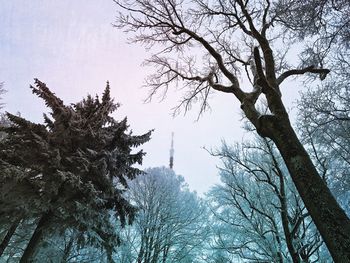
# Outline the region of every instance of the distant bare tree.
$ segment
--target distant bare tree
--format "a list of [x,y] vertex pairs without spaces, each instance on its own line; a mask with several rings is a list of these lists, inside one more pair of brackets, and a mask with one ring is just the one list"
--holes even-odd
[[138,209],[134,224],[123,232],[124,246],[125,250],[121,249],[116,258],[118,262],[160,263],[183,262],[198,262],[197,256],[202,253],[197,251],[197,247],[202,247],[203,242],[207,237],[205,210],[196,194],[190,191],[184,181],[183,177],[176,175],[171,169],[163,167],[158,167],[145,170],[146,174],[138,177],[130,182],[130,189],[128,193],[131,201],[135,203]]

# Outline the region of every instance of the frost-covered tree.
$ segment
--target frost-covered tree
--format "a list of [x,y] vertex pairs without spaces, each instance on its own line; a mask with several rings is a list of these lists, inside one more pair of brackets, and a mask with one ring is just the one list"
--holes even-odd
[[205,210],[200,200],[195,193],[189,191],[182,177],[177,175],[170,169],[162,167],[160,168],[153,168],[145,170],[146,174],[137,178],[131,182],[128,196],[138,209],[137,215],[133,225],[123,231],[123,236],[122,249],[118,251],[117,260],[119,262],[161,263],[178,262],[197,262],[202,252],[202,244],[206,238],[207,232],[205,221]]
[[[282,156],[294,184],[333,257],[335,261],[350,262],[350,220],[340,206],[319,174],[309,155],[300,141],[290,121],[289,116],[282,99],[282,88],[286,80],[292,76],[305,75],[319,76],[323,81],[331,70],[324,68],[325,64],[303,59],[294,64],[298,57],[294,52],[301,50],[293,47],[296,42],[299,46],[307,46],[306,41],[299,43],[289,38],[287,33],[295,29],[286,27],[283,17],[287,17],[301,1],[267,0],[236,0],[232,1],[184,0],[115,0],[120,11],[115,25],[130,33],[133,41],[143,44],[157,52],[146,62],[155,67],[155,73],[149,77],[147,84],[151,87],[151,96],[158,92],[165,92],[174,84],[186,87],[181,105],[188,109],[193,102],[201,101],[200,112],[204,111],[208,104],[208,99],[213,92],[223,92],[236,98],[245,116],[261,136],[272,140]],[[266,101],[267,108],[259,110],[257,106],[261,100]],[[294,19],[293,22],[302,24],[303,20]],[[335,22],[338,17],[334,16],[330,21]],[[339,7],[330,5],[331,10]],[[295,6],[289,6],[289,1]],[[291,55],[293,59],[287,60]],[[334,3],[330,0],[326,3]]]
[[[2,213],[0,213],[1,214],[0,225],[0,241],[0,257],[1,257],[9,243],[10,240],[17,228],[21,219],[21,217],[14,217],[16,218],[13,222],[11,215]],[[8,119],[6,118],[5,114],[1,113],[0,116],[0,127],[9,127],[10,123]],[[6,137],[6,133],[2,132],[0,132],[0,141],[4,139]],[[1,180],[0,182],[1,190],[4,186],[4,180]],[[5,177],[3,173],[3,177],[2,179]]]
[[[0,82],[0,95],[4,94],[6,91],[4,88],[4,86],[3,82]],[[0,104],[0,109],[2,109],[3,105],[3,104],[1,101]],[[2,95],[0,98],[0,101],[2,100]]]
[[[291,35],[299,40],[307,40],[308,44],[305,51],[304,55],[313,60],[313,63],[328,62],[324,60],[329,52],[333,53],[335,47],[337,52],[340,50],[349,48],[350,34],[350,19],[349,15],[350,9],[350,4],[348,0],[281,0],[277,2],[276,9],[278,17],[278,21],[281,22]],[[328,56],[327,60],[332,59],[332,56]]]
[[79,232],[73,229],[66,229],[63,234],[54,234],[44,240],[45,241],[41,244],[41,248],[36,255],[35,260],[38,262],[65,263],[74,262],[79,262],[83,263],[94,262],[104,263],[111,262],[108,259],[107,251],[97,247],[92,244],[86,244],[84,240],[85,233]]
[[105,248],[110,258],[114,247],[119,242],[112,219],[119,221],[123,226],[134,217],[135,207],[123,196],[127,186],[127,180],[132,180],[141,172],[138,168],[134,168],[133,164],[142,162],[143,151],[132,152],[133,148],[139,146],[149,140],[150,132],[140,136],[136,136],[127,131],[128,127],[126,118],[119,122],[110,115],[119,107],[110,96],[110,89],[108,83],[101,99],[97,96],[94,98],[90,96],[78,103],[67,106],[43,83],[36,79],[35,87],[31,86],[33,93],[42,98],[51,110],[51,117],[44,114],[44,124],[35,124],[21,117],[7,113],[7,117],[11,122],[11,127],[2,127],[1,130],[7,134],[6,138],[0,142],[1,175],[0,182],[1,191],[0,200],[0,214],[8,216],[13,222],[19,217],[34,221],[36,225],[22,256],[20,262],[30,262],[38,251],[40,243],[51,233],[59,233],[68,228],[75,230],[82,234],[83,242],[91,243]]
[[[310,43],[309,52],[305,52],[305,58],[315,60],[318,64],[327,63],[332,65],[332,71],[329,78],[318,86],[308,85],[309,89],[303,92],[301,98],[298,102],[298,124],[304,143],[308,145],[313,158],[320,172],[339,201],[348,214],[350,214],[350,175],[349,171],[350,149],[350,135],[349,130],[350,126],[350,62],[350,47],[349,43],[350,37],[350,1],[323,1],[308,0],[303,3],[299,2],[300,6],[295,6],[292,13],[293,17],[282,17],[282,19],[294,27],[293,31],[300,37],[308,39]],[[296,18],[309,26],[307,31],[303,31],[289,22]],[[312,14],[313,19],[305,19]]]
[[[350,214],[350,73],[348,61],[347,66],[343,65],[341,73],[336,72],[331,80],[316,89],[311,87],[308,91],[304,92],[302,99],[298,102],[299,116],[298,124],[305,143],[311,150],[313,158],[318,165],[320,172],[323,176],[345,210]],[[340,67],[343,63],[340,61],[338,65]]]
[[221,150],[214,154],[221,158],[223,166],[220,170],[221,184],[212,188],[208,195],[210,199],[214,216],[213,226],[214,236],[213,249],[225,251],[229,254],[237,255],[239,259],[261,262],[327,262],[327,252],[321,249],[322,241],[303,204],[295,188],[288,179],[286,169],[271,142],[264,139],[257,139],[256,142],[240,146],[230,147],[224,144]]

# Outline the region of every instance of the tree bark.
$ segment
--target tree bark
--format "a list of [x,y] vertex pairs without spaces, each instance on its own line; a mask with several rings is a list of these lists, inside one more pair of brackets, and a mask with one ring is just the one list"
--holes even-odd
[[0,245],[0,258],[8,245],[12,237],[20,223],[21,219],[19,218],[13,223],[12,223],[3,240]]
[[265,137],[271,138],[275,143],[283,158],[295,185],[307,209],[325,242],[335,262],[350,263],[350,221],[344,211],[336,201],[329,189],[319,175],[309,156],[300,142],[291,125],[287,116],[283,118],[278,118],[274,116],[268,116],[268,118],[261,118],[259,134]]
[[19,262],[20,263],[30,263],[34,262],[34,257],[38,249],[38,247],[42,239],[45,229],[48,225],[48,224],[51,220],[53,213],[50,211],[42,215],[32,236]]

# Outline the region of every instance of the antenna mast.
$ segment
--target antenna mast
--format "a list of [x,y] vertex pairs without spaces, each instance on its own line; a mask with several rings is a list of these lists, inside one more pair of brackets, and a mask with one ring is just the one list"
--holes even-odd
[[174,155],[174,132],[172,132],[171,144],[170,153],[170,160],[169,165],[170,169],[173,169]]

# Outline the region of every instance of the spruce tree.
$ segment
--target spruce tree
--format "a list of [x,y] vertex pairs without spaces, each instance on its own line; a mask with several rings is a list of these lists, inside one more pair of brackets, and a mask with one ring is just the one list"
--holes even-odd
[[7,117],[11,122],[12,126],[0,128],[8,134],[5,139],[0,142],[0,151],[1,187],[7,189],[1,196],[0,214],[12,214],[17,210],[23,212],[25,217],[37,221],[36,228],[22,256],[21,262],[29,262],[33,259],[41,241],[47,233],[72,228],[84,234],[84,241],[103,246],[110,255],[113,251],[113,247],[118,241],[118,236],[112,223],[115,218],[123,225],[133,219],[135,209],[123,195],[128,186],[127,179],[132,179],[143,172],[132,166],[137,163],[141,164],[144,152],[141,150],[133,154],[132,149],[141,145],[150,139],[151,131],[138,137],[128,131],[127,118],[120,121],[115,120],[111,115],[119,107],[110,96],[110,88],[108,83],[101,98],[89,96],[78,103],[68,106],[59,98],[43,83],[35,78],[35,86],[31,86],[32,92],[44,100],[46,104],[51,110],[50,117],[44,114],[44,124],[35,124],[21,117],[7,113]]

